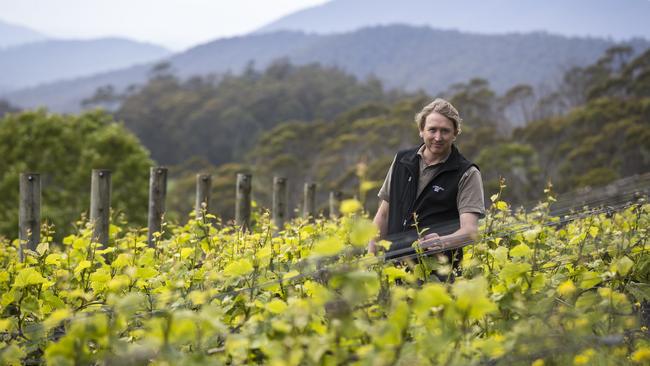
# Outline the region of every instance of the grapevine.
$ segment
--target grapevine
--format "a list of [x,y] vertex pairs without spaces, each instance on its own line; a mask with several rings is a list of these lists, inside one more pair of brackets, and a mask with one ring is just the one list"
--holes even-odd
[[650,357],[647,304],[650,299],[650,258],[647,244],[650,208],[644,197],[626,197],[587,208],[553,212],[554,197],[549,193],[546,200],[530,211],[514,209],[496,195],[481,228],[479,237],[468,241],[459,273],[454,273],[449,263],[418,250],[414,255],[388,260],[365,252],[366,243],[377,234],[374,226],[356,202],[343,202],[341,219],[294,220],[281,228],[273,228],[268,212],[259,211],[251,231],[223,224],[214,216],[206,213],[184,225],[165,223],[154,248],[148,246],[146,230],[127,230],[125,224],[111,225],[109,246],[91,242],[92,226],[80,222],[78,232],[55,244],[50,226],[35,251],[26,251],[26,261],[19,261],[19,241],[0,240],[0,262],[5,270],[0,273],[0,364],[41,364],[66,365],[99,364],[216,364],[327,365],[332,364],[383,365],[412,364],[646,364]]

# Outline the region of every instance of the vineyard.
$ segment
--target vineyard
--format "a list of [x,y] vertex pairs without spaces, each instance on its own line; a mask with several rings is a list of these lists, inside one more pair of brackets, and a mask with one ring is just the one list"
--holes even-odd
[[[618,365],[650,363],[647,303],[650,299],[650,259],[649,250],[650,205],[643,196],[579,209],[552,210],[557,203],[549,193],[545,201],[528,211],[509,206],[497,193],[475,241],[465,247],[459,274],[454,272],[444,256],[424,255],[422,249],[407,258],[391,260],[365,253],[366,245],[377,233],[358,201],[342,201],[340,219],[294,219],[279,230],[273,226],[269,211],[254,209],[250,232],[224,223],[210,213],[192,218],[186,225],[163,224],[162,231],[155,234],[155,246],[148,246],[147,229],[134,230],[118,220],[110,226],[108,247],[91,242],[92,226],[79,220],[76,233],[55,244],[52,229],[46,226],[36,250],[25,250],[25,260],[20,262],[19,241],[0,241],[0,364],[101,365],[191,365],[216,364],[321,365],[470,365],[475,364],[532,365]],[[379,247],[388,248],[389,242],[379,242]]]

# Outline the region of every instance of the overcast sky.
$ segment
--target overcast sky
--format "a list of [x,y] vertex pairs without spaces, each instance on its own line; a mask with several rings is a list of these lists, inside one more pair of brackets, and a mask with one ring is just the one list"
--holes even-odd
[[0,0],[0,20],[28,27],[57,38],[90,38],[110,36],[118,36],[160,44],[174,50],[181,50],[194,45],[222,37],[244,34],[254,30],[280,17],[298,10],[327,2],[327,0]]

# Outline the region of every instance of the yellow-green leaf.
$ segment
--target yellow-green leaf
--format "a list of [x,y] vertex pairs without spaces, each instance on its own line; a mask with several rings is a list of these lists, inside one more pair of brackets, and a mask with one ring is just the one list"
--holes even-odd
[[467,312],[471,319],[479,319],[486,314],[496,310],[496,305],[486,297],[488,293],[487,286],[487,280],[483,277],[476,277],[470,280],[460,280],[453,285],[452,290],[457,299],[455,305],[460,309]]
[[131,256],[126,253],[122,253],[118,255],[118,257],[111,263],[111,267],[118,269],[120,269],[130,264],[131,264]]
[[49,254],[45,259],[45,264],[48,265],[52,265],[59,266],[61,261],[62,257],[61,255],[57,253],[52,253],[54,254]]
[[381,182],[373,181],[362,181],[359,188],[360,192],[365,193],[370,190],[372,190],[380,186],[381,184]]
[[337,254],[344,249],[344,245],[343,241],[338,238],[331,236],[318,240],[314,245],[311,251],[311,255],[320,256],[329,256]]
[[202,291],[195,290],[191,292],[190,291],[189,297],[193,304],[196,305],[201,305],[205,303],[208,299],[208,295],[207,293]]
[[267,303],[265,307],[268,311],[274,314],[279,314],[285,311],[287,307],[287,304],[281,300],[276,298]]
[[36,249],[37,253],[41,256],[43,256],[49,249],[49,243],[45,242],[41,243],[39,243]]
[[75,249],[80,249],[85,248],[89,245],[89,241],[87,239],[79,238],[75,238],[72,243],[72,247]]
[[189,258],[194,252],[194,248],[190,248],[186,247],[184,248],[182,248],[180,252],[180,258],[183,260]]
[[14,324],[16,320],[11,318],[0,318],[0,332],[6,332],[10,331],[14,328]]
[[272,253],[272,250],[270,246],[265,246],[257,251],[256,256],[258,259],[263,260],[264,260],[271,257]]
[[296,270],[291,270],[283,275],[283,280],[288,280],[293,278],[301,274]]
[[252,264],[249,260],[244,258],[244,259],[237,260],[227,265],[222,273],[226,276],[243,276],[248,274],[252,272],[254,268]]
[[91,286],[95,292],[99,292],[104,290],[106,288],[107,284],[111,279],[110,271],[104,268],[101,268],[94,272],[90,276],[90,280]]
[[580,288],[583,289],[587,289],[592,287],[602,282],[602,280],[598,273],[590,271],[586,271],[582,273],[581,277]]
[[621,276],[625,276],[630,270],[633,267],[634,263],[629,257],[625,256],[624,256],[613,262],[610,266],[610,271],[616,273],[620,274]]
[[348,214],[355,213],[362,210],[363,208],[362,204],[357,200],[352,199],[348,199],[341,202],[340,210],[342,214]]
[[377,227],[374,223],[369,220],[364,218],[354,222],[350,231],[350,241],[353,245],[358,246],[366,246],[368,242],[377,236],[378,231]]
[[147,280],[156,276],[159,273],[154,268],[148,267],[138,267],[136,271],[136,275],[137,279]]
[[425,285],[417,294],[414,306],[415,313],[421,314],[424,313],[433,307],[448,305],[452,300],[445,287],[441,284],[434,283]]
[[90,268],[92,264],[91,262],[87,260],[82,260],[77,266],[74,271],[75,274],[79,274],[80,273],[85,269]]
[[525,244],[521,243],[510,250],[510,255],[513,257],[530,257],[532,254],[532,250]]
[[531,243],[537,240],[538,237],[541,231],[539,228],[535,228],[535,229],[526,230],[523,234],[524,237],[527,242]]
[[17,275],[14,282],[13,286],[18,288],[45,283],[47,281],[35,268],[29,267],[30,268],[25,268],[20,271]]
[[66,308],[61,308],[63,309],[58,309],[54,311],[50,314],[48,318],[43,321],[43,325],[46,331],[47,331],[56,326],[62,321],[71,316],[72,314],[70,310]]
[[569,279],[558,286],[557,290],[560,295],[565,296],[565,297],[570,295],[574,292],[575,292],[576,288],[573,282]]
[[524,274],[531,270],[531,265],[528,263],[507,263],[502,269],[498,276],[506,282],[514,282]]
[[383,274],[388,277],[389,281],[393,281],[396,279],[402,279],[407,277],[408,275],[406,271],[402,268],[390,267],[385,267],[383,270]]
[[508,250],[505,246],[500,246],[493,250],[490,250],[490,253],[495,260],[499,263],[501,264],[505,263],[508,259]]

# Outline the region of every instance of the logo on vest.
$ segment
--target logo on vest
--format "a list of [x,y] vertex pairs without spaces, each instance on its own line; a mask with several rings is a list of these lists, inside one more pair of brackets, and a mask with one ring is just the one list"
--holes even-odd
[[441,191],[444,191],[444,188],[437,185],[434,185],[432,188],[434,191],[435,192],[437,193]]

